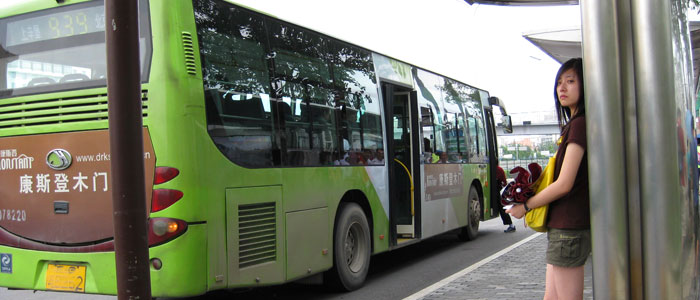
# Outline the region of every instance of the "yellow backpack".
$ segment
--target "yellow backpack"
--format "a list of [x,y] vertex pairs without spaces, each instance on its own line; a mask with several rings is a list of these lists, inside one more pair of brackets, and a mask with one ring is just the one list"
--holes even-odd
[[[546,221],[547,223],[548,204],[533,209],[525,215],[525,221],[527,226],[538,232],[546,232],[547,228]],[[540,176],[534,184],[533,183],[535,194],[536,194],[543,190],[554,181],[554,176],[556,152],[549,160],[545,168]],[[557,144],[561,144],[561,136],[557,143]]]

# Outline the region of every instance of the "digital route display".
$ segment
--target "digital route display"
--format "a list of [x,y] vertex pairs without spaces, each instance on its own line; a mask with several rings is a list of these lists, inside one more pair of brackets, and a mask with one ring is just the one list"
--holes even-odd
[[69,37],[97,32],[103,32],[105,29],[105,17],[104,6],[98,5],[99,6],[82,7],[44,15],[36,17],[29,17],[25,19],[14,20],[7,23],[6,30],[6,37],[5,46],[8,47],[37,42],[42,41]]

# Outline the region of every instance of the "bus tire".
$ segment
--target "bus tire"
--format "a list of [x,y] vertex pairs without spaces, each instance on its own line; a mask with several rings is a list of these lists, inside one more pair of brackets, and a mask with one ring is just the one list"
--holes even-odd
[[358,204],[350,202],[351,203],[342,203],[339,207],[334,232],[334,246],[333,251],[334,267],[324,274],[324,283],[330,288],[337,291],[351,291],[359,288],[363,285],[369,269],[371,250],[370,232],[368,222],[364,212]]
[[478,232],[480,219],[481,205],[480,198],[478,193],[474,187],[472,186],[469,191],[468,200],[467,206],[468,222],[467,226],[463,227],[459,235],[459,238],[464,241],[470,241],[476,239]]

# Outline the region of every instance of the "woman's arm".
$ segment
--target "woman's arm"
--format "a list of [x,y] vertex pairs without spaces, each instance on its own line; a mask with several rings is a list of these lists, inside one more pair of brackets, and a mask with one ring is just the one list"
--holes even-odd
[[[575,143],[571,143],[567,146],[559,176],[556,181],[555,181],[540,192],[526,201],[527,206],[532,209],[545,205],[558,199],[570,192],[573,187],[574,181],[582,160],[585,150],[579,145]],[[523,217],[526,212],[523,205],[516,205],[505,211],[518,219]]]

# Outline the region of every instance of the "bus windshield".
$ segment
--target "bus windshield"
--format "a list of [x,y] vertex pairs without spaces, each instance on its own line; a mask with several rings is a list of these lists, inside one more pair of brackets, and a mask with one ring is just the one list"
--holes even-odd
[[[73,5],[69,5],[16,16],[0,20],[0,98],[22,95],[101,86],[106,86],[105,14],[103,1],[92,1]],[[142,75],[142,80],[147,79],[148,63],[150,55],[150,42],[145,38],[151,36],[148,32],[147,13],[144,1],[140,1],[141,10],[140,56]]]

